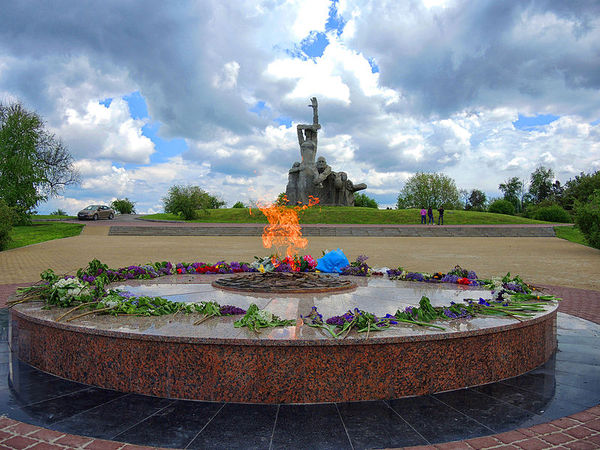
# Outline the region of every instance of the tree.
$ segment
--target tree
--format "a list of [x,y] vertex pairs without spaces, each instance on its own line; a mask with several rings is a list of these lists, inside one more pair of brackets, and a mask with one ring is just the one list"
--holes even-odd
[[79,175],[73,165],[72,157],[62,142],[46,130],[43,121],[37,113],[27,111],[19,102],[7,106],[0,104],[0,196],[14,212],[16,223],[28,223],[33,210],[39,203],[57,195],[68,185],[75,184],[79,181]]
[[359,193],[361,194],[355,194],[355,202],[354,206],[357,207],[365,207],[378,209],[378,203],[372,198],[363,193]]
[[126,197],[123,199],[116,199],[111,203],[111,207],[116,210],[120,214],[135,214],[134,206],[135,208],[135,202],[133,202]]
[[443,205],[445,209],[454,209],[460,207],[459,192],[453,179],[441,173],[425,173],[419,172],[408,179],[398,197],[397,205],[398,209],[409,208],[433,207],[437,208]]
[[11,234],[13,222],[13,213],[4,200],[0,198],[0,251],[5,249],[8,244],[11,240]]
[[515,211],[514,205],[510,201],[503,199],[497,199],[491,203],[488,209],[488,212],[493,213],[512,215],[514,215]]
[[503,192],[503,199],[509,201],[513,206],[515,211],[520,212],[522,211],[522,199],[524,191],[524,182],[517,177],[512,177],[507,180],[499,185],[499,189]]
[[586,203],[595,190],[600,190],[600,171],[589,174],[581,173],[573,179],[570,179],[566,182],[563,194],[559,201],[563,207],[568,210],[573,210],[575,202]]
[[575,221],[578,227],[584,235],[588,244],[596,248],[600,249],[600,189],[596,189],[586,202],[575,201]]
[[461,188],[460,190],[459,188],[459,194],[463,202],[465,211],[467,208],[468,210],[469,191]]
[[246,208],[246,207],[241,201],[237,201],[232,207],[233,208]]
[[51,213],[51,215],[58,216],[65,216],[69,215],[63,210],[59,208],[57,210]]
[[553,191],[553,184],[554,174],[552,169],[539,166],[531,175],[531,181],[529,189],[529,193],[532,197],[532,201],[536,204],[551,198]]
[[275,204],[278,206],[286,206],[288,203],[287,197],[285,192],[280,192],[282,193],[278,194],[276,201],[275,199]]
[[477,189],[473,189],[470,194],[468,201],[468,207],[465,209],[480,211],[484,211],[486,201],[486,197],[485,193]]
[[182,216],[185,220],[191,220],[197,218],[197,210],[201,210],[207,215],[209,209],[215,209],[219,207],[214,205],[221,205],[225,203],[196,186],[182,186],[176,185],[169,188],[168,194],[163,200],[165,212]]

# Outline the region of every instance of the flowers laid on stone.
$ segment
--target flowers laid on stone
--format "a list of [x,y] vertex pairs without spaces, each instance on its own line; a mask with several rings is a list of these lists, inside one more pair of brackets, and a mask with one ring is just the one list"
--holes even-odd
[[238,328],[241,327],[247,327],[256,332],[261,328],[296,325],[296,320],[290,320],[282,319],[268,311],[259,309],[256,304],[251,304],[243,317],[234,322],[234,327]]
[[[43,301],[47,307],[56,306],[69,309],[55,320],[71,321],[92,314],[155,316],[178,313],[197,314],[201,317],[194,324],[199,324],[211,318],[229,315],[244,315],[234,323],[235,327],[248,327],[255,331],[267,327],[296,325],[296,321],[283,319],[252,304],[247,311],[232,305],[220,305],[216,302],[174,302],[161,297],[136,296],[127,291],[105,288],[112,282],[133,279],[150,279],[166,275],[181,274],[218,274],[248,272],[314,272],[318,262],[309,255],[297,256],[281,258],[274,256],[258,258],[252,263],[220,261],[214,264],[199,263],[179,263],[174,265],[166,261],[149,264],[112,269],[94,258],[86,268],[79,269],[76,276],[58,276],[50,268],[41,274],[41,282],[31,287],[18,289],[18,299],[11,304],[27,301]],[[509,273],[504,278],[479,279],[474,272],[457,266],[446,273],[408,272],[401,268],[386,270],[390,279],[420,282],[449,283],[479,287],[491,290],[493,299],[468,299],[460,304],[452,302],[448,306],[434,307],[426,296],[422,297],[419,306],[411,306],[380,317],[372,313],[357,308],[344,314],[325,319],[314,306],[307,316],[301,317],[306,325],[323,329],[335,338],[343,338],[352,330],[362,333],[377,332],[402,323],[444,329],[441,325],[431,323],[470,318],[479,315],[489,315],[514,318],[518,320],[544,310],[544,302],[561,300],[549,295],[542,295],[520,278]],[[362,255],[341,270],[343,275],[369,276],[375,273],[366,263],[367,257]]]

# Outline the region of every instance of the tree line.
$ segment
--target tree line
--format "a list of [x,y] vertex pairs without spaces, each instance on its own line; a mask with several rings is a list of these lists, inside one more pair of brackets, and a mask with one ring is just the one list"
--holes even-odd
[[408,179],[397,198],[397,209],[438,207],[442,206],[446,209],[461,209],[515,215],[520,215],[538,220],[563,223],[575,222],[586,237],[588,244],[600,249],[600,171],[587,174],[582,172],[562,185],[550,168],[539,166],[530,175],[529,180],[523,180],[517,177],[512,177],[499,184],[498,188],[503,195],[499,198],[487,199],[485,193],[478,189],[466,190],[458,189],[454,180],[443,173],[418,173]]

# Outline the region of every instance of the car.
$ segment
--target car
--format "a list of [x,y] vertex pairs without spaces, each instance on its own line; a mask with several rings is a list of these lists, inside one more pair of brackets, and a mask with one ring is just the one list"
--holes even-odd
[[105,218],[111,220],[114,218],[115,213],[113,209],[105,205],[90,205],[83,209],[84,210],[79,211],[77,215],[79,220],[86,220],[84,219],[92,220],[96,220]]

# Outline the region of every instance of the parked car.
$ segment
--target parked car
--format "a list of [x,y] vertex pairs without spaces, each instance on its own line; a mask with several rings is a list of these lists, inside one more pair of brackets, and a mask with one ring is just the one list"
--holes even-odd
[[104,219],[104,218],[112,220],[114,217],[115,213],[113,209],[105,205],[90,205],[83,209],[84,210],[79,211],[77,215],[79,220],[86,220],[84,219],[93,220]]

